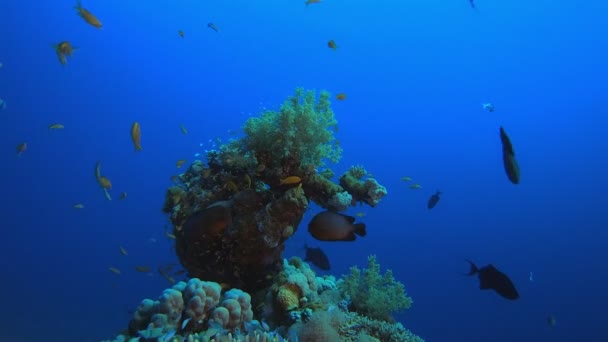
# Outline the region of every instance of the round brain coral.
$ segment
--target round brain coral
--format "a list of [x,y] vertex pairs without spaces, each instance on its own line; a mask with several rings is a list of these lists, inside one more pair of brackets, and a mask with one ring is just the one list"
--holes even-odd
[[299,301],[302,295],[301,289],[297,285],[288,283],[280,287],[277,292],[275,300],[278,306],[284,311],[289,311],[295,309],[299,307]]

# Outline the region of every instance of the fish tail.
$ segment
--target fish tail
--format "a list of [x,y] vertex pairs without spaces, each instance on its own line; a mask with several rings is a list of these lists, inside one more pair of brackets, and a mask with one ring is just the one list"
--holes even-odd
[[478,273],[479,270],[475,264],[471,261],[467,259],[465,259],[470,265],[470,271],[465,275],[473,275],[477,273]]
[[355,224],[354,225],[354,233],[362,237],[366,236],[366,225],[363,223],[357,223]]

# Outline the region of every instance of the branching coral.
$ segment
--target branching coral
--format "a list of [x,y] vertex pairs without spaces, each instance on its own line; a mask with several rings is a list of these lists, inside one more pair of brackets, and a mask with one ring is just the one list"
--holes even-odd
[[342,150],[334,141],[334,131],[338,125],[330,106],[330,94],[324,91],[320,93],[319,98],[315,103],[315,92],[298,88],[293,96],[286,101],[278,112],[274,111],[266,111],[261,116],[248,119],[244,127],[245,137],[244,143],[248,150],[252,150],[259,154],[270,153],[272,162],[280,162],[287,158],[299,160],[300,165],[310,165],[317,166],[322,165],[324,158],[336,162],[340,160]]
[[410,308],[412,303],[412,299],[406,295],[405,289],[403,284],[395,280],[391,270],[387,270],[384,275],[380,275],[380,266],[376,261],[376,257],[372,255],[368,257],[368,267],[362,271],[355,266],[350,269],[351,273],[345,276],[340,285],[341,290],[350,298],[352,309],[371,318],[389,321],[392,313],[401,310]]

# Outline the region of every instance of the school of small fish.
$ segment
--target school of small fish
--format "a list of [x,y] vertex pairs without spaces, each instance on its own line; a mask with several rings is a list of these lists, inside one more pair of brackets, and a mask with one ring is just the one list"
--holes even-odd
[[[322,241],[352,241],[367,235],[366,224],[356,221],[355,217],[329,211],[324,211],[315,215],[308,225],[308,231],[316,239]],[[204,210],[189,219],[184,226],[185,234],[197,234],[204,228],[206,234],[219,234],[230,222],[230,217],[227,213],[224,206],[220,203]],[[471,268],[468,275],[478,275],[480,282],[480,289],[492,289],[505,298],[512,300],[518,299],[519,295],[512,281],[503,273],[490,264],[479,269],[472,261],[467,260]],[[502,150],[503,167],[509,181],[514,184],[520,184],[520,171],[511,140],[504,128],[500,126],[499,133]],[[79,48],[66,39],[52,45],[60,65],[67,65],[68,61]],[[322,249],[305,246],[306,254],[305,260],[324,270],[328,270],[330,266],[329,259]],[[74,8],[85,23],[98,30],[103,28],[102,21],[78,0]],[[95,168],[95,178],[99,187],[103,190],[106,199],[111,200],[110,190],[114,187],[112,181],[101,173],[101,161],[97,161]],[[143,151],[142,142],[142,128],[138,120],[131,124],[130,136],[135,152]],[[170,283],[176,283],[174,277],[184,275],[186,271],[181,269],[174,271],[174,263],[157,267],[158,273]],[[302,179],[296,175],[277,180],[280,186],[302,188]],[[434,209],[440,201],[442,192],[437,190],[427,201],[427,209]],[[408,176],[402,176],[401,181],[408,183],[408,189],[422,191],[423,187]],[[150,266],[143,264],[133,264],[133,268],[136,272],[149,274],[153,271]],[[16,146],[17,157],[22,155],[29,149],[26,141]],[[49,130],[57,131],[66,129],[63,123],[53,122],[48,125]],[[327,48],[337,52],[339,47],[334,39],[329,39],[326,44]],[[490,113],[494,113],[495,107],[491,102],[482,103],[482,109]],[[119,276],[124,273],[117,267],[113,265],[107,268],[112,274]],[[214,22],[209,22],[206,27],[216,33],[221,33],[219,28]],[[131,257],[126,248],[122,245],[117,248],[122,257]],[[346,101],[348,95],[344,92],[340,92],[334,98],[339,101]],[[546,322],[552,327],[557,324],[554,315],[549,315]],[[321,4],[322,0],[305,0],[305,6]],[[176,237],[167,229],[164,236],[172,242]],[[180,159],[175,162],[176,168],[181,168],[188,160]],[[189,132],[183,123],[178,126],[184,136]],[[85,209],[83,202],[71,205],[75,209]],[[186,39],[185,31],[180,29],[176,31],[180,38]],[[6,101],[0,99],[0,111],[7,108]],[[366,216],[366,212],[359,212],[354,215],[360,219]],[[119,194],[121,200],[127,199],[127,191]],[[471,7],[476,10],[475,0],[468,0]],[[179,176],[171,176],[171,181],[180,182]],[[230,182],[224,186],[229,189],[237,187]],[[533,283],[533,272],[529,273],[529,280]],[[251,188],[251,179],[246,182]],[[262,172],[264,165],[259,165],[262,169],[257,171]]]

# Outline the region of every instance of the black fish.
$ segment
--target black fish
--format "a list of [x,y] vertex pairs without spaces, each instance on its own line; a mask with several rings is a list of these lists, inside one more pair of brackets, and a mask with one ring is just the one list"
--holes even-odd
[[430,197],[427,204],[427,208],[430,209],[434,208],[440,199],[440,195],[443,194],[439,191],[438,190],[435,194]]
[[515,158],[515,154],[510,140],[508,136],[502,127],[500,127],[500,135],[502,146],[503,161],[503,165],[509,180],[514,184],[518,184],[520,180],[520,172],[518,164]]
[[306,255],[304,261],[310,262],[314,265],[323,270],[330,270],[330,263],[328,258],[321,248],[312,248],[305,245],[304,247],[306,251]]
[[363,237],[366,235],[366,227],[364,223],[355,223],[355,217],[341,214],[330,211],[325,211],[315,215],[309,224],[308,229],[312,236],[318,240],[325,241],[353,241],[356,239],[356,235]]
[[478,274],[480,281],[480,289],[484,290],[489,289],[495,290],[498,294],[507,299],[514,300],[518,299],[519,295],[514,285],[507,275],[501,272],[492,265],[490,264],[478,269],[476,265],[470,260],[465,260],[471,264],[470,272],[466,275],[471,275]]

